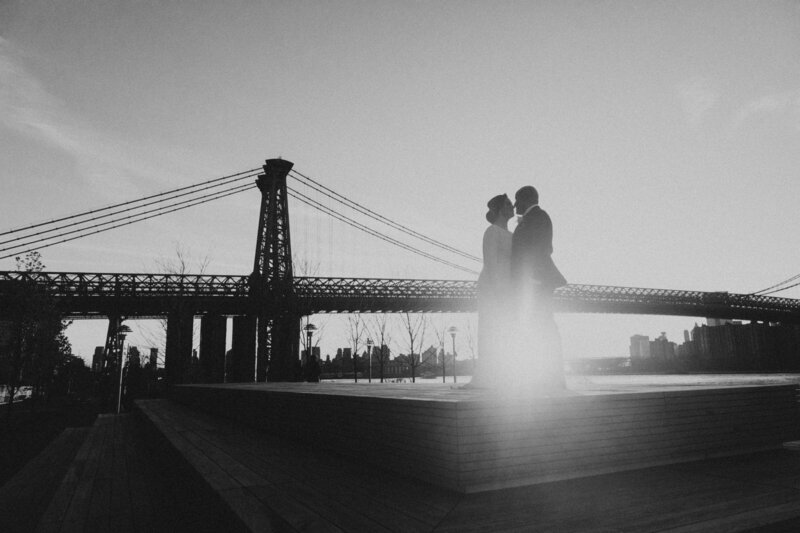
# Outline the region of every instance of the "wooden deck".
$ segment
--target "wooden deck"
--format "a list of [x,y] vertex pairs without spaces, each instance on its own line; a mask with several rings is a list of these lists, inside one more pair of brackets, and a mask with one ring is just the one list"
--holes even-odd
[[721,387],[667,387],[656,390],[637,388],[626,390],[601,388],[567,391],[556,395],[517,397],[483,390],[455,389],[447,385],[382,384],[368,385],[283,383],[271,384],[199,385],[177,387],[172,397],[180,403],[288,437],[301,444],[312,444],[359,461],[461,492],[470,493],[744,453],[780,447],[783,442],[800,438],[796,385]]
[[299,446],[290,440],[164,400],[138,402],[144,419],[199,473],[209,491],[217,495],[248,531],[440,532],[505,532],[520,531],[587,532],[745,531],[753,529],[796,531],[800,526],[800,454],[783,449],[616,473],[474,494],[461,494],[351,460],[317,446]]
[[[84,439],[68,468],[61,471],[62,478],[55,493],[41,505],[16,499],[17,512],[29,517],[31,509],[38,513],[33,520],[24,521],[18,518],[9,524],[0,521],[0,531],[75,532],[218,532],[227,530],[227,524],[234,518],[221,507],[208,504],[205,490],[195,490],[194,486],[186,483],[186,477],[172,469],[170,464],[156,453],[151,442],[147,441],[140,425],[128,414],[116,415],[100,415],[91,429],[81,428]],[[33,478],[49,474],[51,462],[41,460],[41,456],[25,467]]]
[[[135,415],[101,416],[87,435],[40,522],[37,531],[216,532],[220,531],[351,532],[482,532],[549,531],[557,532],[800,531],[800,454],[797,446],[678,464],[667,465],[470,494],[444,489],[408,475],[399,474],[324,446],[324,442],[302,444],[273,428],[263,430],[166,400],[139,400]],[[34,477],[46,475],[51,461],[39,457],[26,468]],[[33,527],[18,529],[0,517],[0,531],[31,531]],[[434,397],[451,393],[432,389],[422,394]],[[382,393],[388,396],[405,395],[400,389]],[[421,450],[410,443],[410,451]]]
[[32,531],[45,511],[80,447],[89,432],[89,428],[67,428],[41,452],[29,462],[0,488],[0,531]]

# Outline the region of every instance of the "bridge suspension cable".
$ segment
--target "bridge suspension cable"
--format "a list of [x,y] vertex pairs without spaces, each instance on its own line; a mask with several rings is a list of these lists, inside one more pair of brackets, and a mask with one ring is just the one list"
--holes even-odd
[[[256,168],[190,185],[123,202],[59,218],[1,232],[0,236],[8,235],[62,222],[122,207],[128,206],[156,198],[167,196],[183,191],[194,190],[174,197],[174,198],[214,187],[222,186],[255,176],[263,169]],[[218,185],[212,185],[201,189],[202,186],[211,184],[215,183]],[[12,241],[2,241],[0,244],[4,244]],[[172,198],[166,198],[159,201],[166,201]]]
[[794,281],[800,279],[800,273],[778,283],[761,290],[751,293],[751,295],[759,295],[763,296],[786,290],[800,285],[800,282],[788,285]]
[[[800,282],[795,282],[795,283],[777,288],[773,290],[766,289],[757,293],[753,293],[754,295],[763,296],[769,295],[796,287],[800,286]],[[792,278],[792,280],[800,278],[800,274],[799,276]]]
[[292,168],[289,175],[299,182],[339,203],[357,211],[366,216],[391,227],[408,235],[416,238],[441,249],[479,263],[483,263],[481,258],[458,249],[429,237],[390,219],[342,195],[311,178],[293,169]]
[[374,236],[384,241],[421,256],[471,274],[478,275],[477,271],[452,262],[434,255],[382,233],[340,213],[339,213],[319,202],[292,188],[287,186],[289,195],[299,201],[315,209],[370,235]]
[[[14,250],[10,253],[0,256],[1,260],[20,254],[75,240],[102,232],[143,221],[159,216],[216,200],[252,189],[256,187],[252,182],[209,193],[182,201],[160,206],[152,209],[139,212],[127,216],[115,218],[93,225],[52,235],[35,240],[0,249],[0,253]],[[75,236],[51,242],[47,241],[69,235]],[[144,207],[140,206],[136,208],[125,210],[130,211]],[[87,233],[83,233],[95,228],[101,228]],[[65,228],[75,224],[71,224],[59,229]]]
[[[56,232],[71,227],[83,225],[98,220],[141,209],[153,205],[171,201],[175,199],[196,194],[202,191],[227,185],[257,175],[253,174],[223,183],[218,183],[178,194],[169,197],[165,197],[141,204],[134,207],[128,207],[113,211],[83,220],[72,222],[18,237],[0,241],[0,245],[3,245],[38,236]],[[25,246],[29,243],[22,243],[13,247],[0,249],[0,252],[19,246]],[[58,236],[81,231],[80,229],[72,232],[63,233]],[[155,210],[146,211],[138,214],[148,213],[155,211]],[[179,203],[169,205],[181,205]],[[218,193],[223,191],[214,191]],[[194,198],[198,199],[203,196]],[[72,219],[78,216],[73,216]],[[138,200],[137,203],[142,200]]]

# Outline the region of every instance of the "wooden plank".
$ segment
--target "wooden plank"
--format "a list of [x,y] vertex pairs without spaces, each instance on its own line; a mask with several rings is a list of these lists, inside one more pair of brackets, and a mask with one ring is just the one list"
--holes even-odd
[[270,515],[276,530],[280,527],[282,521],[287,527],[297,531],[312,531],[322,533],[342,533],[343,530],[320,517],[318,513],[308,508],[301,499],[281,489],[263,486],[251,486],[246,489],[265,507],[271,511]]
[[611,447],[615,449],[658,443],[692,441],[698,438],[711,439],[715,437],[744,439],[746,435],[750,435],[762,443],[771,443],[777,447],[783,442],[780,431],[781,425],[768,420],[751,420],[740,425],[732,421],[728,423],[709,423],[678,428],[674,427],[654,427],[635,430],[603,432],[593,432],[591,428],[580,431],[566,431],[562,433],[544,432],[536,432],[508,435],[500,434],[498,438],[485,443],[474,443],[459,446],[459,462],[462,463],[489,457],[501,453],[506,456],[522,455],[532,450],[541,450],[545,452],[554,452],[590,448],[596,453],[601,454],[604,448]]
[[89,518],[89,514],[93,496],[95,494],[94,487],[106,441],[109,437],[109,428],[112,422],[111,416],[100,414],[95,422],[92,431],[97,433],[97,440],[92,442],[92,447],[88,452],[83,468],[75,488],[71,501],[64,517],[64,528],[82,528]]
[[95,429],[93,425],[69,467],[59,487],[53,497],[47,509],[38,524],[37,531],[46,532],[59,530],[68,510],[89,456],[101,436]]
[[57,491],[75,456],[89,433],[90,428],[66,428],[43,450],[0,488],[0,524],[4,524],[8,531],[30,531],[34,529],[48,509],[51,499]]

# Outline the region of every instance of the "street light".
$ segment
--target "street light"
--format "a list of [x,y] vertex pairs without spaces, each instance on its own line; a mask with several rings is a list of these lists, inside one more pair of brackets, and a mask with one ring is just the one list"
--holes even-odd
[[367,342],[368,351],[369,367],[369,374],[368,379],[369,383],[371,383],[372,373],[372,363],[371,354],[373,343],[372,339],[368,337]]
[[452,326],[446,331],[451,335],[452,340],[453,362],[453,371],[454,383],[458,382],[457,381],[456,368],[456,359],[455,342],[455,338],[458,331],[458,327]]
[[122,380],[123,380],[123,367],[124,341],[127,334],[132,332],[131,328],[126,325],[121,325],[117,331],[117,343],[120,354],[119,357],[119,382],[118,391],[117,414],[120,414],[121,410]]
[[306,359],[305,363],[308,364],[309,358],[311,354],[312,346],[312,338],[313,334],[318,328],[313,324],[309,323],[304,328],[306,332],[307,336],[307,342]]
[[446,367],[444,343],[444,339],[443,337],[440,341],[440,353],[442,360],[442,382],[446,384]]

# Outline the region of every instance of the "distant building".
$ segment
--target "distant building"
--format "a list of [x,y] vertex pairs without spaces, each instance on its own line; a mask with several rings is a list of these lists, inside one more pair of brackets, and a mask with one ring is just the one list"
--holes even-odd
[[691,355],[692,365],[701,370],[800,371],[800,325],[754,323],[744,324],[739,321],[721,321],[710,319],[708,325],[696,326],[692,331],[692,342],[685,348]]
[[640,335],[635,335],[630,338],[630,365],[633,370],[656,371],[666,370],[673,364],[677,354],[677,345],[667,339],[665,331],[659,337],[651,341],[648,336]]
[[103,369],[103,358],[104,346],[97,346],[95,348],[92,360],[92,372],[97,373],[101,373]]
[[432,345],[428,348],[422,352],[420,360],[422,364],[430,366],[438,366],[441,362],[438,357],[438,348]]
[[648,359],[650,356],[650,341],[649,336],[641,335],[637,335],[630,336],[630,356],[632,360],[637,359]]
[[150,364],[153,368],[157,368],[159,349],[157,348],[150,348],[150,353],[149,360]]
[[[312,356],[314,357],[319,361],[321,356],[321,352],[319,346],[313,346],[311,352]],[[302,351],[301,349],[301,360],[304,364],[307,359],[307,349],[303,349]]]
[[650,358],[657,361],[660,366],[664,367],[668,363],[675,359],[677,344],[669,341],[666,336],[666,332],[661,332],[661,335],[656,339],[650,342]]
[[141,365],[140,353],[137,346],[129,346],[128,351],[128,361],[129,367],[140,367]]

